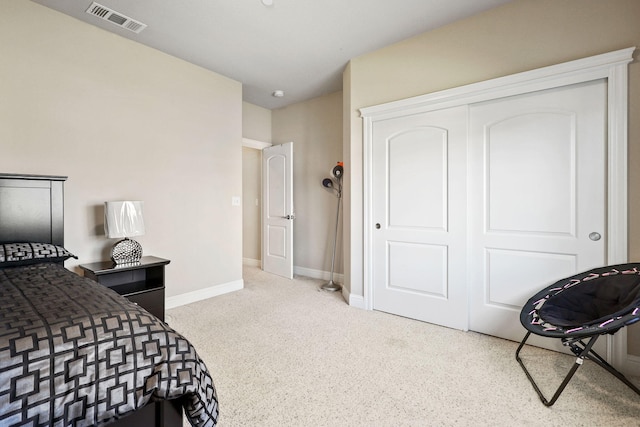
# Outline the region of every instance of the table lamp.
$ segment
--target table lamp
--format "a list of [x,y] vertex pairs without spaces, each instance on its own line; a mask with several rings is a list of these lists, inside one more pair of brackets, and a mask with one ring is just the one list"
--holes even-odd
[[131,237],[144,235],[145,231],[143,215],[143,201],[109,201],[105,203],[105,218],[104,225],[106,238],[123,238],[114,245],[111,251],[111,258],[116,264],[133,263],[139,262],[142,256],[142,246],[136,241],[129,238]]

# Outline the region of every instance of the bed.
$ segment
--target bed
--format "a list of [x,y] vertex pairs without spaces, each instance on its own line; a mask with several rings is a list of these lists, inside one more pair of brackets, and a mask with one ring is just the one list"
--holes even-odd
[[90,425],[181,427],[183,414],[193,426],[216,426],[218,414],[218,400],[211,376],[191,343],[163,322],[110,289],[64,268],[63,261],[75,255],[64,247],[63,184],[67,177],[6,174],[0,174],[0,426],[86,426]]

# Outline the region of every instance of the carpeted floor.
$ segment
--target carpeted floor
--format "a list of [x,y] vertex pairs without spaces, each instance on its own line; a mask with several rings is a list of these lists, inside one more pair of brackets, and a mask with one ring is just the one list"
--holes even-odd
[[[543,406],[514,358],[517,343],[475,333],[458,331],[387,314],[349,307],[338,293],[328,293],[318,289],[324,282],[303,277],[287,280],[265,273],[255,267],[244,267],[245,289],[167,311],[167,322],[193,342],[209,369],[216,385],[220,403],[219,426],[534,426],[640,426],[640,397],[604,370],[588,361],[579,370],[555,405],[550,408]],[[523,352],[523,358],[546,393],[553,394],[575,358],[528,346]]]

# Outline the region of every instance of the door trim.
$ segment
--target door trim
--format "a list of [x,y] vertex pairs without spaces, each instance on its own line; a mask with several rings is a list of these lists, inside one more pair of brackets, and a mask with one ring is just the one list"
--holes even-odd
[[[363,304],[365,309],[373,310],[373,217],[372,193],[373,189],[372,147],[373,139],[372,130],[374,122],[391,118],[491,100],[600,79],[607,79],[608,108],[607,175],[608,182],[607,231],[608,235],[607,258],[609,264],[626,263],[628,258],[627,239],[628,224],[627,211],[628,172],[627,168],[628,124],[628,65],[633,59],[635,46],[607,53],[446,90],[360,109],[363,125]],[[609,360],[624,369],[628,364],[626,331],[624,327],[609,343],[607,354]]]
[[242,146],[254,149],[262,150],[265,148],[271,147],[274,144],[270,143],[252,139],[242,137]]

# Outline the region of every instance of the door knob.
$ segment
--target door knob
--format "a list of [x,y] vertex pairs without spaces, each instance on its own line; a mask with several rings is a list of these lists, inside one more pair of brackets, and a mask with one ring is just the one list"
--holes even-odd
[[375,229],[380,229],[381,227],[382,226],[378,223],[376,223],[375,227],[377,228]]
[[295,215],[287,215],[283,217],[284,219],[293,220],[295,217]]
[[601,239],[601,237],[600,233],[597,232],[593,232],[589,234],[589,239],[591,239],[593,241],[597,241]]

